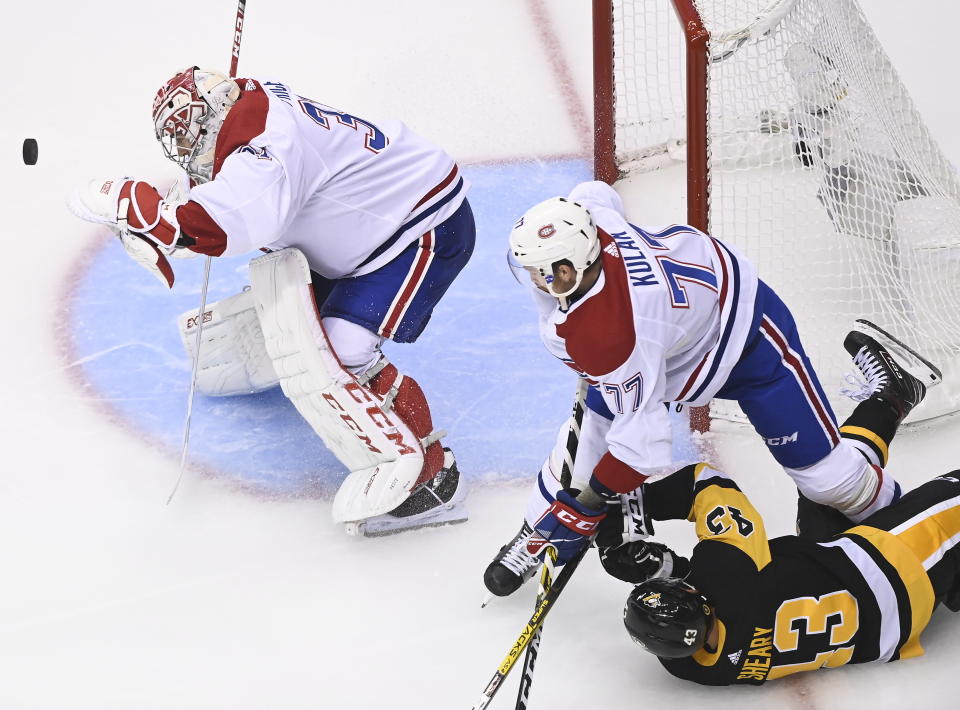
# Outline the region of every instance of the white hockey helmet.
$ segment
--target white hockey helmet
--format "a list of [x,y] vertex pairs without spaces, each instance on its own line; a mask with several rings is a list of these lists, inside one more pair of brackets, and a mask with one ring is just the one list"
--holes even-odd
[[[600,245],[595,224],[589,211],[579,204],[562,197],[554,197],[540,203],[528,210],[513,227],[509,237],[511,261],[528,270],[536,283],[558,298],[563,298],[574,292],[580,285],[584,271],[596,261],[600,254]],[[553,289],[553,263],[568,260],[576,272],[575,284],[561,293]]]
[[197,67],[189,67],[173,77],[157,92],[152,109],[156,137],[167,157],[182,167],[195,178],[205,182],[211,178],[216,139],[226,114],[239,97],[240,89],[235,81],[217,72],[201,70]]

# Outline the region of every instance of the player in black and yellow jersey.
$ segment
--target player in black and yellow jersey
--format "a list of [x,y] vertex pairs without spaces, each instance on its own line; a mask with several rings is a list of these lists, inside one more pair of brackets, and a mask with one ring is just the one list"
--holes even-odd
[[[685,577],[654,578],[638,585],[628,598],[623,619],[632,639],[658,656],[667,671],[681,678],[708,685],[758,684],[799,672],[849,664],[910,658],[923,653],[919,638],[938,602],[960,611],[960,469],[932,479],[857,525],[849,523],[827,541],[789,535],[769,540],[759,514],[731,478],[705,464],[697,464],[642,488],[643,514],[655,520],[687,519],[695,523],[698,537]],[[882,397],[872,397],[859,405],[842,428],[857,433],[883,431],[869,437],[885,453],[899,423]],[[618,577],[629,579],[629,565],[644,558],[642,541],[608,551],[604,566]],[[887,419],[890,427],[877,427]]]
[[695,522],[698,536],[686,578],[654,579],[636,586],[627,602],[623,619],[633,639],[657,655],[666,669],[676,676],[703,684],[761,683],[797,672],[847,664],[908,658],[922,654],[919,638],[939,600],[954,608],[960,579],[960,470],[933,479],[829,542],[818,543],[792,535],[768,540],[761,517],[730,478],[702,463],[646,487],[643,507],[654,519],[687,518]]

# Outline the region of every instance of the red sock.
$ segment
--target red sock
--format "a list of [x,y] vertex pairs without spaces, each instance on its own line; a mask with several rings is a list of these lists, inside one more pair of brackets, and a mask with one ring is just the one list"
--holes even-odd
[[[392,406],[392,412],[409,427],[415,436],[421,440],[433,431],[432,419],[426,398],[419,384],[410,376],[404,374]],[[430,480],[442,469],[444,457],[442,446],[438,440],[425,449],[423,468],[415,486]],[[393,364],[389,364],[369,381],[368,386],[372,391],[381,396],[386,396],[400,375]]]

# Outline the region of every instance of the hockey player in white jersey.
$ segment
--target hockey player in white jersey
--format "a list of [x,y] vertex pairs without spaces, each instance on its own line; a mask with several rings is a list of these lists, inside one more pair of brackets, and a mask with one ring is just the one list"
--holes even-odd
[[[228,77],[192,66],[173,77],[158,92],[152,109],[156,135],[167,157],[183,168],[190,182],[164,197],[151,184],[126,177],[92,181],[76,190],[69,202],[76,215],[113,228],[132,257],[170,287],[175,277],[168,257],[237,255],[260,249],[269,253],[250,262],[251,291],[209,306],[205,316],[197,387],[208,395],[225,395],[256,391],[280,382],[284,392],[350,472],[334,500],[333,516],[353,533],[374,534],[465,519],[464,491],[452,452],[441,444],[424,394],[414,378],[400,373],[380,352],[383,339],[413,343],[421,333],[435,306],[472,254],[476,229],[466,194],[469,185],[450,156],[397,121],[372,122],[305,98],[280,81]],[[182,320],[185,332],[196,326],[196,317]]]
[[[567,198],[554,198],[534,206],[515,225],[510,236],[510,256],[517,271],[529,273],[540,312],[540,335],[548,350],[590,383],[571,481],[560,482],[567,426],[561,430],[557,446],[540,471],[520,533],[501,550],[484,574],[490,592],[506,596],[533,574],[545,545],[556,546],[561,564],[587,542],[612,503],[625,514],[624,543],[646,534],[640,521],[631,521],[629,501],[619,497],[636,489],[651,475],[672,472],[671,432],[666,403],[707,404],[714,397],[737,400],[777,461],[794,480],[802,497],[798,526],[811,537],[823,533],[818,517],[823,504],[858,522],[899,497],[899,485],[882,469],[886,462],[885,440],[925,394],[925,384],[897,366],[875,338],[854,332],[844,344],[866,379],[863,397],[881,398],[886,405],[864,415],[842,435],[829,404],[803,350],[790,310],[758,276],[755,267],[733,248],[685,224],[646,230],[627,221],[619,194],[603,182],[579,184]],[[931,368],[927,384],[939,382],[939,372]],[[667,567],[670,552],[659,548]]]

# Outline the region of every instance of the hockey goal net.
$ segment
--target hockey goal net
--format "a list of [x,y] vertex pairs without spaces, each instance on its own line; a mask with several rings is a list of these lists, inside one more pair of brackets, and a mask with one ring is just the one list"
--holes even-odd
[[[910,417],[915,421],[960,410],[960,179],[928,132],[856,1],[846,0],[594,0],[596,172],[598,179],[615,182],[647,181],[636,199],[627,198],[633,220],[644,223],[645,195],[658,194],[668,170],[680,170],[685,178],[671,183],[685,186],[686,218],[680,200],[671,221],[686,221],[736,246],[758,265],[760,276],[777,291],[794,312],[806,348],[839,418],[846,416],[854,403],[838,395],[842,377],[852,366],[841,344],[856,317],[869,319],[919,349],[943,369],[944,381]],[[715,400],[712,416],[743,418],[736,407]]]

